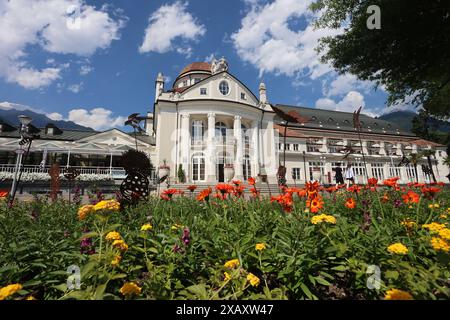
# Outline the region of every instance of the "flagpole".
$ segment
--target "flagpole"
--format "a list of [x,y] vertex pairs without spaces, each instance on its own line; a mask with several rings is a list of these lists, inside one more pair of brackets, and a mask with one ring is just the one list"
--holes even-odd
[[368,183],[368,173],[367,166],[365,158],[364,149],[362,143],[361,135],[360,134],[361,124],[359,120],[359,115],[362,108],[362,106],[360,106],[358,110],[354,112],[354,125],[357,131],[358,136],[363,160],[366,176],[366,183]]

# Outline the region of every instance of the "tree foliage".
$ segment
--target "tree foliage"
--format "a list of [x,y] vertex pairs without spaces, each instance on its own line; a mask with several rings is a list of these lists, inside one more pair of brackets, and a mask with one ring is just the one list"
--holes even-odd
[[[317,0],[311,6],[312,10],[323,12],[317,20],[316,25],[320,27],[343,28],[344,32],[338,36],[322,38],[319,50],[323,52],[323,62],[331,63],[340,73],[352,73],[360,79],[374,81],[377,86],[384,86],[389,93],[388,106],[401,102],[409,102],[423,107],[431,114],[445,118],[450,117],[450,1],[446,0],[329,0]],[[381,8],[381,29],[368,29],[367,22],[372,13],[367,13],[367,8],[373,4]]]

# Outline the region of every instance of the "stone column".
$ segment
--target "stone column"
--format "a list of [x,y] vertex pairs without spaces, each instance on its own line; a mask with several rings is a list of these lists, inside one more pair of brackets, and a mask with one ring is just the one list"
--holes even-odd
[[215,134],[215,113],[208,113],[207,143],[206,150],[206,179],[208,183],[213,183],[217,182],[216,172],[215,167],[216,162],[215,158],[215,144],[214,140]]
[[259,171],[260,167],[259,146],[259,122],[256,120],[252,122],[252,149],[253,151],[251,155],[252,167],[252,176],[256,176],[260,173]]
[[243,141],[241,123],[241,118],[243,118],[239,115],[234,116],[234,136],[236,140],[236,150],[234,167],[235,173],[235,179],[242,180],[243,178]]
[[[181,162],[186,178],[186,182],[188,182],[190,177],[190,150],[191,146],[190,135],[190,114],[181,114],[181,132],[180,137],[181,155],[181,159],[180,164]],[[178,168],[176,168],[176,176],[178,179]]]

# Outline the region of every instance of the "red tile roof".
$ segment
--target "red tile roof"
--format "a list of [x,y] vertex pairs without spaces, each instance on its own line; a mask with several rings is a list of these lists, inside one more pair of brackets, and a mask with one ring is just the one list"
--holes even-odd
[[185,67],[180,73],[179,77],[184,74],[193,71],[202,71],[211,72],[211,66],[209,63],[205,62],[194,62]]

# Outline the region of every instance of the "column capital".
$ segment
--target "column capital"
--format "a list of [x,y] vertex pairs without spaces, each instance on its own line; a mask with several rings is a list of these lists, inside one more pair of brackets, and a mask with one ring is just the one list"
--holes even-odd
[[213,118],[217,115],[216,114],[211,112],[212,113],[209,113],[207,114],[208,118]]
[[188,114],[181,114],[181,118],[184,119],[189,119],[190,117],[190,115]]
[[243,117],[239,115],[235,115],[234,118],[236,120],[241,120],[242,118]]

